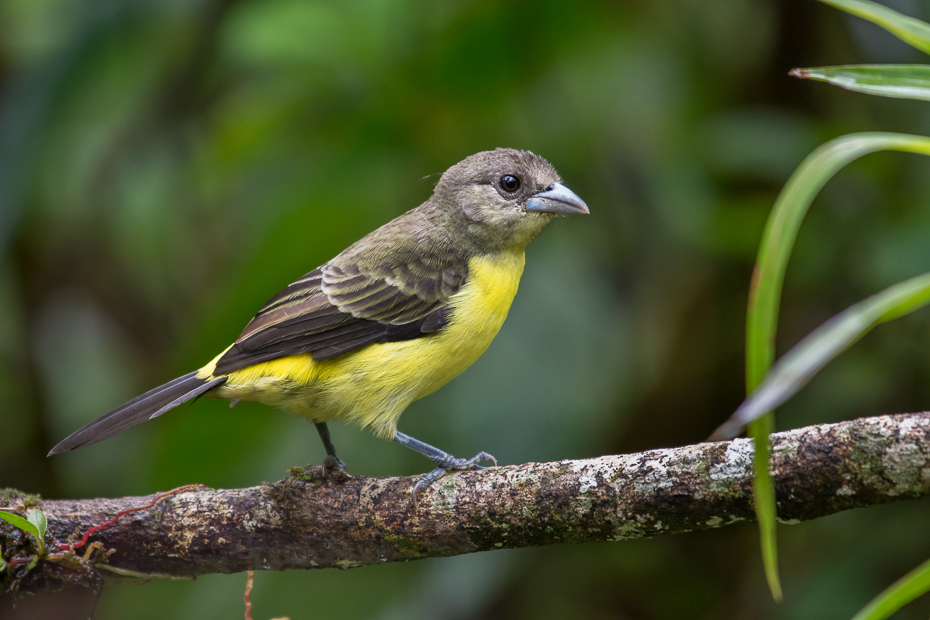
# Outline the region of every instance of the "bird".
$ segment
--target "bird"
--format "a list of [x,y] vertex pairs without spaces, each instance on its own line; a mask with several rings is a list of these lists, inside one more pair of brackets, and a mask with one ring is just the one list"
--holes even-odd
[[413,449],[434,462],[435,468],[419,478],[412,491],[415,505],[417,492],[451,471],[474,469],[483,461],[497,461],[485,451],[463,460],[397,430],[399,416],[412,402],[436,391],[476,361],[494,339],[506,318],[524,268],[526,247],[555,217],[590,213],[586,203],[564,185],[557,171],[547,160],[529,151],[499,148],[471,155],[442,173],[429,199],[362,238],[329,261],[288,285],[262,306],[235,341],[206,365],[138,396],[72,433],[52,449],[48,456],[93,445],[201,396],[230,400],[233,407],[242,400],[257,401],[312,421],[325,447],[324,472],[346,467],[333,446],[327,424],[335,419],[370,429],[375,435]]

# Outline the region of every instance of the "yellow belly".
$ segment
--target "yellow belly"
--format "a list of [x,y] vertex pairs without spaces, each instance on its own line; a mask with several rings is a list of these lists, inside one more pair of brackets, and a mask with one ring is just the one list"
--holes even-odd
[[[330,360],[316,361],[308,354],[295,355],[254,365],[229,374],[228,382],[211,392],[211,396],[229,399],[255,400],[319,422],[340,419],[371,428],[374,433],[386,439],[393,439],[399,416],[410,403],[437,390],[468,367],[486,350],[504,322],[516,292],[524,264],[523,248],[494,255],[470,259],[467,282],[452,299],[449,323],[439,332],[409,341],[372,344]],[[216,358],[197,374],[203,377],[211,376]]]

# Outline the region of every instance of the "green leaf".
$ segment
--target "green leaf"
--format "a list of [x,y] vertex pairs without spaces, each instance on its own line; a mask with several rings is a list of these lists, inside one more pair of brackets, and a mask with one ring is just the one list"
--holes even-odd
[[756,389],[727,421],[716,430],[711,440],[727,439],[735,436],[748,424],[784,403],[800,390],[825,366],[876,326],[917,310],[930,303],[930,272],[894,285],[848,308],[813,331],[779,360]]
[[922,595],[930,591],[930,560],[928,560],[890,586],[855,615],[852,620],[882,620],[889,617],[900,608]]
[[47,525],[47,519],[44,513],[37,509],[33,509],[29,514],[27,519],[5,511],[0,511],[0,518],[8,522],[18,528],[25,531],[33,536],[36,540],[40,556],[44,556],[45,552],[45,546],[44,541]]
[[[774,361],[774,343],[781,293],[785,271],[800,225],[813,199],[825,184],[838,170],[859,157],[876,151],[891,150],[930,154],[930,138],[892,133],[860,133],[841,137],[824,144],[809,155],[791,177],[779,196],[766,224],[750,291],[747,315],[746,379],[747,394],[751,394],[759,385]],[[755,506],[767,579],[773,595],[778,600],[781,591],[778,575],[775,531],[776,525],[776,510],[774,489],[768,471],[768,437],[774,426],[774,417],[768,412],[750,425],[750,433],[756,440],[755,475]]]
[[906,16],[882,5],[866,0],[821,0],[822,2],[877,24],[911,46],[924,52],[930,54],[930,25],[918,19]]
[[765,228],[751,287],[747,316],[747,392],[752,392],[762,380],[774,360],[774,340],[784,273],[801,223],[813,199],[831,177],[845,165],[866,154],[886,150],[893,150],[930,155],[930,137],[878,132],[852,134],[835,139],[821,146],[805,159],[789,180],[776,201]]
[[34,525],[37,531],[36,537],[40,541],[44,541],[47,527],[47,519],[45,514],[41,510],[33,509],[28,515],[27,520]]
[[35,525],[26,519],[14,514],[0,510],[0,518],[20,529],[25,531],[39,539],[39,531]]
[[776,519],[777,511],[775,491],[768,467],[770,450],[769,436],[774,430],[774,416],[768,415],[754,422],[750,427],[750,434],[754,439],[755,446],[754,463],[755,476],[753,482],[753,490],[754,508],[760,533],[760,543],[765,576],[774,600],[781,601],[783,596],[780,581],[778,568]]
[[930,101],[930,65],[848,65],[794,69],[788,74],[800,78],[821,81],[849,90],[867,94],[887,97]]

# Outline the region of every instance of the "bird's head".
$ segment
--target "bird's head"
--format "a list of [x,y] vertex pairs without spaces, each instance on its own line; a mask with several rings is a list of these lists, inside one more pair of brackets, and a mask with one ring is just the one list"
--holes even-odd
[[561,215],[590,213],[587,206],[578,196],[562,184],[560,175],[548,161],[528,151],[499,148],[474,154],[448,169],[437,184],[433,199],[447,215],[452,215],[458,227],[464,228],[471,239],[484,249],[499,249],[527,245],[553,219]]

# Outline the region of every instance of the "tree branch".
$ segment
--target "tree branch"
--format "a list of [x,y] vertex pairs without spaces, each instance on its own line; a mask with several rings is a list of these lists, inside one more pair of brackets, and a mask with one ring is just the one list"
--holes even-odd
[[[410,492],[416,478],[356,478],[344,474],[321,479],[319,467],[300,471],[277,483],[242,489],[185,491],[161,501],[151,509],[128,514],[90,537],[114,551],[108,564],[119,569],[172,576],[238,572],[250,569],[339,568],[498,549],[572,542],[611,541],[687,532],[754,520],[751,502],[752,441],[747,438],[625,455],[500,467],[450,475],[419,494],[419,509],[413,509]],[[773,471],[781,520],[790,524],[854,508],[930,495],[930,412],[860,419],[846,423],[812,426],[773,435]],[[87,528],[107,521],[118,512],[151,502],[154,496],[113,499],[43,500],[36,505],[49,516],[49,541],[75,542]],[[21,531],[0,522],[0,543],[4,552],[27,556],[35,552]]]

